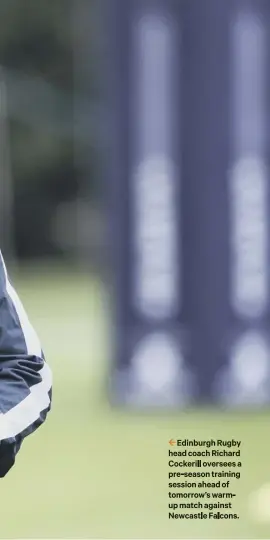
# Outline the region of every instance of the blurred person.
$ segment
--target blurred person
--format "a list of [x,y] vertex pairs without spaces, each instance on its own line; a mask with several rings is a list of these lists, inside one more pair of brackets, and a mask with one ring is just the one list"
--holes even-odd
[[44,422],[51,407],[52,388],[52,376],[51,371],[45,360],[38,338],[29,320],[22,304],[9,278],[3,257],[0,250],[0,477],[4,477],[15,463],[16,456],[26,436],[30,435]]

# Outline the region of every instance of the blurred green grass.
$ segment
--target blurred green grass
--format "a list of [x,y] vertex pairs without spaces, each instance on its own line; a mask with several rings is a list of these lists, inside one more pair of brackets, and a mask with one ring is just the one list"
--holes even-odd
[[[104,288],[97,278],[71,268],[37,265],[30,268],[23,268],[12,276],[17,290],[39,334],[54,375],[53,408],[45,425],[25,441],[13,470],[0,482],[1,504],[0,538],[168,538],[270,538],[270,525],[257,523],[253,520],[248,504],[250,493],[270,480],[270,459],[269,413],[222,413],[215,411],[202,411],[148,415],[112,410],[104,397],[104,378],[110,353],[108,336],[109,318]],[[242,477],[236,485],[237,501],[234,506],[240,513],[240,521],[168,521],[168,458],[168,441],[171,437],[192,438],[224,437],[241,439],[243,447],[242,462]]]

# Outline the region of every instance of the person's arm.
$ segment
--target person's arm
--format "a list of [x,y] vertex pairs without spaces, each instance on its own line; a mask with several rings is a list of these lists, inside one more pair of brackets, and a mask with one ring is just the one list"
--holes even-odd
[[0,253],[0,477],[4,477],[13,465],[17,454],[24,439],[34,431],[45,421],[47,414],[51,407],[52,381],[51,370],[46,362],[37,336],[29,320],[18,296],[10,281],[1,252]]

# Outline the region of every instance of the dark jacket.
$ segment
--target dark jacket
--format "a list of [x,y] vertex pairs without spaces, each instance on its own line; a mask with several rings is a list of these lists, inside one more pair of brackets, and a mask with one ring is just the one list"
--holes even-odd
[[47,414],[51,407],[52,377],[51,371],[45,360],[38,338],[28,318],[20,300],[9,278],[1,252],[0,253],[0,477],[4,477],[13,465],[17,454],[25,437],[32,433],[45,421]]

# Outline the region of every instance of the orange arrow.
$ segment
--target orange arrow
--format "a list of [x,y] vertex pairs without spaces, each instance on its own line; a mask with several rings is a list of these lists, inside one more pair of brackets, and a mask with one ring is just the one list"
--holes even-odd
[[169,442],[170,445],[173,446],[177,443],[176,442],[174,439],[170,439]]

